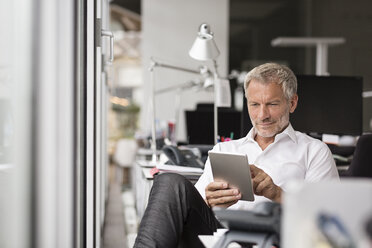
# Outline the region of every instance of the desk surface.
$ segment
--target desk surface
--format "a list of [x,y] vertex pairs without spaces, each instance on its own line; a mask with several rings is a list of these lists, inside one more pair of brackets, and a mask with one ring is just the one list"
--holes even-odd
[[150,160],[136,160],[136,163],[142,168],[152,168],[156,166],[156,163],[155,163]]
[[143,167],[142,170],[143,176],[148,180],[153,180],[153,175],[152,177],[151,172],[152,168],[147,168]]
[[[143,148],[139,148],[137,151],[137,154],[140,155],[152,155],[152,151],[153,153],[152,149]],[[156,153],[159,154],[163,151],[160,150],[157,150]]]

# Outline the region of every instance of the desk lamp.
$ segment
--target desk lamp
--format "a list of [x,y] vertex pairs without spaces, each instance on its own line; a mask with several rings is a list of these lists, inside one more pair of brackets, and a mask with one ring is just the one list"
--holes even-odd
[[214,142],[217,143],[218,127],[218,122],[217,99],[218,75],[217,68],[217,64],[216,59],[220,53],[218,49],[214,40],[213,34],[210,30],[209,24],[204,23],[200,25],[198,34],[189,52],[190,57],[196,60],[203,61],[213,61],[214,71],[213,73],[214,77]]
[[[155,98],[155,94],[164,92],[178,88],[180,89],[198,84],[198,82],[191,81],[184,84],[175,86],[160,90],[161,91],[155,91],[155,81],[154,72],[155,68],[163,68],[181,71],[193,74],[198,74],[204,78],[204,83],[203,87],[207,88],[206,84],[209,80],[211,74],[209,70],[206,66],[202,66],[198,69],[191,69],[173,65],[168,64],[159,62],[155,58],[151,58],[151,64],[149,68],[151,75],[151,92],[150,97],[151,97],[150,101],[151,113],[151,138],[152,162],[155,166],[157,161],[156,140],[156,127]],[[175,108],[179,108],[179,103],[177,103]],[[178,101],[180,100],[175,99]]]
[[[214,86],[214,142],[217,142],[217,134],[218,130],[217,121],[217,102],[216,85],[218,82],[217,64],[215,59],[217,58],[220,53],[214,41],[213,35],[208,24],[201,24],[199,30],[197,37],[195,40],[193,45],[189,52],[189,55],[196,60],[203,61],[213,61],[214,69],[213,76]],[[209,70],[205,66],[200,68],[198,70],[190,69],[172,65],[161,63],[152,58],[152,63],[149,69],[151,73],[151,99],[150,101],[152,118],[152,127],[151,131],[152,135],[151,147],[152,153],[152,163],[156,164],[157,160],[156,149],[156,133],[155,110],[155,86],[154,69],[157,67],[172,69],[202,75],[205,79],[205,88],[210,80],[208,80]]]

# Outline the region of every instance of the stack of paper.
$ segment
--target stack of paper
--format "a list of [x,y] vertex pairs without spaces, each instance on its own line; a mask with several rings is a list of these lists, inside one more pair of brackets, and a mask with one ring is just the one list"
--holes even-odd
[[162,164],[158,164],[156,167],[160,170],[164,171],[168,171],[184,173],[186,174],[189,173],[199,174],[199,175],[203,173],[203,169],[195,167],[184,166],[172,165]]

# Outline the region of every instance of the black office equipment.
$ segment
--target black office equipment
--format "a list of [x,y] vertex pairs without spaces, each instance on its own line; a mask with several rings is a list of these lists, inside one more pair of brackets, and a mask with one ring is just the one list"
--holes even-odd
[[361,136],[360,137],[357,142],[351,163],[347,171],[341,173],[339,176],[372,178],[372,134],[365,134]]
[[252,211],[242,210],[233,210],[219,209],[214,211],[218,220],[229,228],[229,231],[222,236],[213,247],[223,248],[228,246],[231,242],[236,242],[243,245],[256,245],[259,247],[272,247],[272,245],[278,245],[280,242],[281,216],[281,204],[273,202],[259,202]]
[[[362,97],[363,81],[361,77],[341,76],[325,76],[297,75],[298,83],[298,94],[299,98],[297,107],[293,114],[290,115],[290,121],[295,130],[310,134],[326,134],[349,135],[359,135],[363,132],[362,125],[362,116],[363,112],[362,105]],[[242,135],[246,134],[252,126],[248,115],[246,101],[244,96],[244,102],[242,114]]]
[[[213,104],[198,104],[196,110],[191,111],[189,110],[185,111],[186,119],[186,125],[188,141],[189,144],[215,144],[214,139]],[[241,123],[241,112],[230,108],[218,108],[218,135],[225,137],[230,137],[233,132],[233,139],[237,139],[241,137],[241,131],[240,127]]]
[[298,92],[299,98],[297,108],[290,118],[292,124],[295,130],[301,131],[307,133],[312,133],[346,135],[359,135],[363,132],[362,125],[362,99],[363,81],[361,77],[333,76],[320,76],[298,75]]
[[243,98],[243,106],[241,114],[241,135],[242,137],[246,136],[249,131],[252,127],[252,125],[248,112],[247,104],[247,100],[244,93]]
[[368,236],[370,241],[372,242],[372,216],[370,216],[370,217],[366,223],[365,228],[365,230]]
[[208,157],[208,151],[212,150],[214,145],[215,144],[192,144],[184,146],[191,149],[198,149],[200,153],[201,159],[201,161],[205,164],[206,161]]
[[191,150],[187,149],[180,149],[175,146],[168,145],[170,146],[164,146],[162,149],[164,153],[167,157],[170,160],[166,163],[168,164],[184,166],[195,167],[204,169],[204,163],[198,158],[196,156]]

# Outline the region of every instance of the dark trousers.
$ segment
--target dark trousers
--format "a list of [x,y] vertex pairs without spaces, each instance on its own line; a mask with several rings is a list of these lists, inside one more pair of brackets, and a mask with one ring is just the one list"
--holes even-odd
[[211,210],[207,205],[191,182],[181,175],[169,173],[156,176],[150,193],[148,205],[141,222],[134,247],[153,247],[161,248],[184,247],[204,247],[198,237],[198,235],[212,235],[217,228],[221,226]]

